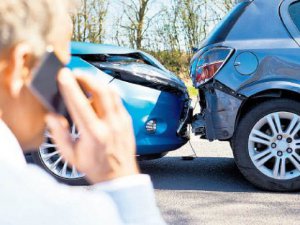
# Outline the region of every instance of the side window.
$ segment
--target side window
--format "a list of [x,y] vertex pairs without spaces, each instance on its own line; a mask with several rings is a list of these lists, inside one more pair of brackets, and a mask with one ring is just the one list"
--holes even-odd
[[293,3],[292,3],[289,8],[289,13],[291,17],[291,18],[298,29],[300,32],[300,1],[297,2]]

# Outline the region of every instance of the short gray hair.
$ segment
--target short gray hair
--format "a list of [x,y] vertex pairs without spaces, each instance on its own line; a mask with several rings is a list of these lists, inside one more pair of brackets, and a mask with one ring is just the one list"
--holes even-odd
[[13,47],[17,44],[21,42],[29,43],[32,47],[36,56],[40,56],[55,36],[54,31],[55,26],[61,26],[57,18],[59,13],[67,14],[69,9],[70,4],[70,0],[1,0],[0,7],[0,51],[7,50]]

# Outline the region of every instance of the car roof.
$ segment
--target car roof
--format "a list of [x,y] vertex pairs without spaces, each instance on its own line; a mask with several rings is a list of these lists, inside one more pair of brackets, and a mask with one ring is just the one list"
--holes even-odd
[[282,0],[254,0],[247,7],[228,33],[225,39],[224,44],[230,46],[232,42],[235,47],[248,48],[261,48],[262,46],[271,48],[278,47],[293,47],[297,44],[291,37],[283,23],[279,11]]

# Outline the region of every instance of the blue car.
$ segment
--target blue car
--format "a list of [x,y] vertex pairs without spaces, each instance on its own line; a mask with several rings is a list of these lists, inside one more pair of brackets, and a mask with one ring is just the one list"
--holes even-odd
[[[169,71],[160,63],[150,55],[144,52],[116,46],[74,42],[72,45],[72,59],[68,67],[73,70],[79,70],[98,77],[104,84],[108,84],[117,90],[120,95],[127,110],[132,117],[136,140],[137,148],[137,157],[144,159],[152,159],[162,157],[169,151],[175,150],[179,148],[187,142],[189,138],[187,127],[182,125],[189,110],[189,98],[185,84],[177,77]],[[42,144],[38,152],[31,154],[35,163],[41,166],[59,180],[69,184],[77,185],[86,183],[83,175],[73,167],[63,161],[51,139],[51,134],[45,132],[45,143]],[[79,133],[73,123],[70,134],[76,137]]]
[[206,139],[211,140],[229,141],[233,149],[235,161],[242,174],[251,182],[258,187],[266,190],[277,191],[294,191],[300,189],[300,40],[300,0],[241,0],[225,19],[220,23],[203,44],[192,60],[191,65],[191,76],[195,87],[199,89],[201,111],[195,115],[192,124],[194,133]]

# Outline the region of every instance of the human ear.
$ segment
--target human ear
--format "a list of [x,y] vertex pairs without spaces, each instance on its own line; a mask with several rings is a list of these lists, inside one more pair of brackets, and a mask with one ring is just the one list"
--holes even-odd
[[12,49],[8,55],[9,60],[8,61],[7,69],[5,73],[6,80],[6,84],[10,93],[13,97],[18,97],[20,94],[23,87],[27,81],[27,77],[29,76],[30,72],[30,70],[28,60],[30,57],[31,53],[31,49],[29,45],[25,44],[21,43],[23,44],[18,44]]

